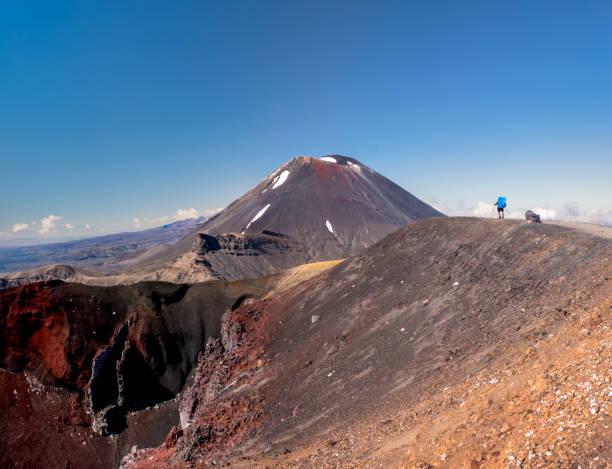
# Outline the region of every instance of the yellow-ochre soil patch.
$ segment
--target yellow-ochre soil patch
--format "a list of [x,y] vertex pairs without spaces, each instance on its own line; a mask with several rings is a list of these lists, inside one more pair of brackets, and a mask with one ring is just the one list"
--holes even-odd
[[335,266],[344,260],[341,259],[339,260],[325,261],[301,265],[288,270],[279,275],[279,280],[266,297],[270,297],[287,290]]

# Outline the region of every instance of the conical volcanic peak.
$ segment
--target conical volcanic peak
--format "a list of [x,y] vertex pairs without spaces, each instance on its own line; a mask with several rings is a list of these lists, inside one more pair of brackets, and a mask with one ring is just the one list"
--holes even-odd
[[360,251],[399,227],[418,219],[445,216],[400,187],[353,158],[337,155],[328,155],[320,158],[308,157],[297,157],[284,164],[243,196],[202,226],[200,233],[215,235],[234,232],[246,235],[266,232],[281,233],[302,242],[310,256],[309,261],[350,255]]

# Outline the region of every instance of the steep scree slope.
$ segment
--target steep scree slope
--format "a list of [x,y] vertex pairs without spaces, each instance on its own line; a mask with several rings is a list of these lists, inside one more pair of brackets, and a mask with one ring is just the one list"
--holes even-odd
[[[373,428],[397,424],[391,417],[399,412],[412,417],[422,411],[420,423],[433,423],[433,414],[419,405],[451,388],[514,359],[511,351],[529,349],[559,331],[570,321],[609,302],[612,250],[611,241],[558,226],[528,225],[522,222],[458,218],[439,218],[418,221],[393,233],[363,253],[285,293],[225,314],[221,341],[212,341],[200,358],[193,387],[185,395],[180,405],[182,428],[175,430],[166,447],[137,453],[138,467],[171,462],[179,467],[186,461],[232,461],[239,466],[336,467],[369,466],[375,450],[384,452],[384,431],[343,460],[332,454],[350,446],[356,427],[374,422]],[[409,431],[404,427],[403,441],[387,450],[411,443]]]

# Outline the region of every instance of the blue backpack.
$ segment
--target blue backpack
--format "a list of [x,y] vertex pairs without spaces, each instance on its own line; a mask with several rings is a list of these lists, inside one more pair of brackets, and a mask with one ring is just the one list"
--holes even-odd
[[506,207],[506,197],[499,196],[497,202],[497,204],[498,208],[502,208],[502,209]]

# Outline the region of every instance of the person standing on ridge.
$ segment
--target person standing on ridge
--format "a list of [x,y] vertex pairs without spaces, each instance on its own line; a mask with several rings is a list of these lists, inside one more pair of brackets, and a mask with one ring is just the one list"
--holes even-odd
[[504,218],[504,209],[506,206],[506,197],[502,196],[499,196],[497,200],[494,204],[494,206],[497,206],[498,216],[499,220]]

